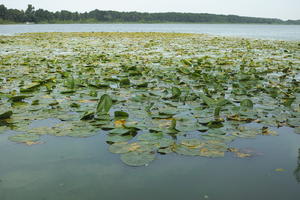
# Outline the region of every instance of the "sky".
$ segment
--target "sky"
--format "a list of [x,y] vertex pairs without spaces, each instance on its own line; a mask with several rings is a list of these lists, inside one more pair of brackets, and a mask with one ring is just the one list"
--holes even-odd
[[52,11],[66,10],[82,12],[89,11],[96,9],[103,10],[128,11],[151,12],[184,12],[201,13],[224,14],[231,14],[243,16],[277,18],[285,20],[290,19],[300,19],[300,0],[86,0],[82,1],[74,0],[0,0],[0,4],[4,4],[8,8],[26,9],[28,4],[32,4],[37,9],[41,8]]

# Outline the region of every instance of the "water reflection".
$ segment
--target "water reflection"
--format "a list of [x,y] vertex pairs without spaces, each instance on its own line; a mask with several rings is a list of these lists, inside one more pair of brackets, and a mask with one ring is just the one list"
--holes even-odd
[[298,150],[298,158],[297,167],[294,172],[294,174],[296,179],[300,184],[300,147]]

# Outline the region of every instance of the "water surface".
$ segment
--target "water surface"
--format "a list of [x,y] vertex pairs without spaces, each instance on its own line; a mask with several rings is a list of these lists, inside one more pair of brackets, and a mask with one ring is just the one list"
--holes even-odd
[[[297,200],[300,196],[300,185],[297,181],[295,171],[297,164],[300,136],[294,133],[291,128],[279,128],[279,136],[260,136],[256,139],[247,139],[236,140],[232,145],[241,148],[250,148],[258,154],[253,157],[244,159],[236,158],[229,154],[222,158],[214,159],[199,157],[191,157],[175,155],[161,155],[147,167],[129,167],[121,163],[118,155],[112,154],[107,151],[108,145],[104,142],[105,136],[101,134],[87,139],[52,137],[45,135],[43,139],[46,143],[29,147],[7,141],[8,134],[0,134],[0,155],[1,159],[0,168],[0,200],[22,200],[26,199],[35,200],[64,200],[69,199],[78,200],[87,199],[91,200],[102,199],[109,200],[122,199],[126,200],[141,199],[145,200],[162,199],[180,200],[184,199],[195,200],[207,199],[222,200],[263,200],[267,199],[278,200],[286,199]],[[279,168],[285,169],[281,172],[275,172]]]
[[242,24],[38,24],[34,25],[0,25],[0,35],[10,35],[19,33],[36,32],[167,32],[190,33],[201,33],[224,36],[228,36],[241,37],[265,39],[288,40],[300,40],[300,25],[258,25],[250,24],[252,25]]

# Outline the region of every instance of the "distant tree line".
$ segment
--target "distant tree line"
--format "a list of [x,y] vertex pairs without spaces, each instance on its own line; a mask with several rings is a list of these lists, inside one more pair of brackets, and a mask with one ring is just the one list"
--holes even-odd
[[34,6],[28,5],[27,10],[9,9],[2,4],[0,7],[0,23],[24,23],[28,22],[37,23],[245,23],[268,24],[300,24],[300,20],[290,20],[284,21],[279,19],[269,18],[244,17],[233,15],[220,15],[201,13],[202,14],[190,13],[179,13],[175,12],[159,13],[124,12],[95,10],[88,12],[80,13],[63,10],[55,12],[51,12],[43,9],[39,9],[35,10]]

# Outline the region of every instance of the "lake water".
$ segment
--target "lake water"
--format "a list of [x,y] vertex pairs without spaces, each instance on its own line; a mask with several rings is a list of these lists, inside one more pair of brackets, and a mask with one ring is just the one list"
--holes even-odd
[[[12,133],[0,134],[0,200],[120,200],[170,200],[270,200],[298,200],[300,196],[300,135],[295,133],[292,128],[283,127],[278,129],[272,128],[280,134],[276,136],[260,136],[255,139],[245,139],[235,140],[231,145],[235,147],[255,151],[255,156],[248,158],[237,158],[228,153],[224,158],[210,158],[181,156],[173,153],[169,155],[161,155],[147,167],[129,167],[122,163],[118,155],[110,153],[103,134],[84,139],[80,138],[42,136],[43,144],[28,146],[11,142],[7,139]],[[300,26],[260,25],[198,25],[188,24],[184,25],[172,24],[116,24],[78,25],[0,25],[0,34],[10,35],[18,33],[31,32],[68,31],[72,32],[97,31],[122,31],[135,32],[139,31],[205,33],[217,35],[260,38],[265,39],[300,40]],[[35,122],[35,126],[45,126],[45,122]],[[52,124],[50,119],[46,123]]]
[[300,40],[300,25],[256,25],[234,24],[41,24],[32,25],[0,25],[0,35],[10,35],[19,33],[36,32],[168,32],[191,33],[202,33],[215,35],[228,36],[241,37],[265,39],[288,40]]
[[[203,200],[207,199],[218,200],[284,200],[298,200],[300,196],[300,169],[298,156],[300,136],[296,134],[289,128],[279,128],[279,136],[261,136],[256,139],[246,139],[236,140],[232,145],[241,148],[253,148],[258,155],[250,158],[237,158],[228,154],[223,158],[211,158],[180,156],[175,154],[167,155],[161,155],[147,167],[129,167],[121,163],[118,155],[107,152],[108,145],[104,142],[105,138],[104,134],[85,139],[53,137],[44,137],[45,144],[30,146],[20,145],[7,141],[8,134],[0,134],[0,200],[69,200],[80,200],[84,199],[91,200],[114,200],[118,199],[131,200],[143,200],[164,199],[181,200],[185,199],[192,200]],[[285,170],[277,172],[278,167]]]

